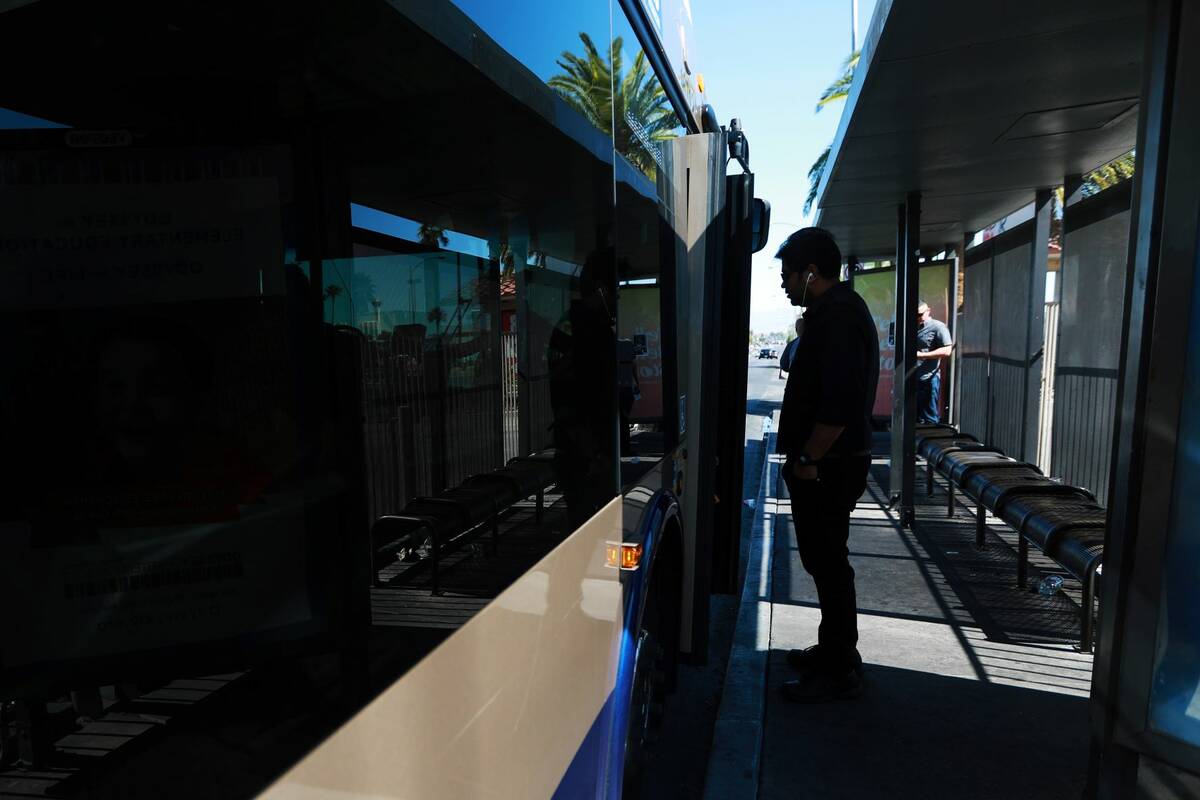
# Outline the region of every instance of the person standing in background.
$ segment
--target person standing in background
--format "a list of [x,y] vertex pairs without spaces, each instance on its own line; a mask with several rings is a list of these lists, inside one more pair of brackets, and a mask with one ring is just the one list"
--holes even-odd
[[936,424],[940,422],[941,410],[941,376],[940,371],[942,359],[951,356],[953,344],[949,330],[944,323],[933,318],[929,305],[922,300],[917,307],[917,381],[918,423]]

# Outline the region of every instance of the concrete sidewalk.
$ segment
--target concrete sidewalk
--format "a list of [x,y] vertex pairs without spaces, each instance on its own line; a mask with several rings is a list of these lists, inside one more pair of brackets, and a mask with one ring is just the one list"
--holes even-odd
[[[919,492],[916,530],[902,530],[884,502],[887,460],[877,459],[868,488],[853,516],[849,550],[857,576],[861,652],[865,662],[866,691],[860,700],[811,706],[788,703],[779,695],[780,684],[795,676],[784,660],[788,649],[815,643],[819,618],[815,588],[799,562],[788,501],[767,497],[764,523],[771,534],[768,577],[744,593],[710,764],[706,797],[771,798],[1071,798],[1081,794],[1087,762],[1087,706],[1092,657],[1075,651],[1077,609],[1067,596],[1048,598],[1015,587],[1015,540],[1000,523],[990,526],[986,550],[974,549],[972,516],[964,506],[948,521],[942,488],[930,499]],[[754,714],[762,714],[756,753],[745,752]]]

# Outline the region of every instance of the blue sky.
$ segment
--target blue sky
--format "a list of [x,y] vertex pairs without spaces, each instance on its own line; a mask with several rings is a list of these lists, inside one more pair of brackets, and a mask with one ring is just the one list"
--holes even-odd
[[[792,231],[810,222],[802,213],[809,166],[834,137],[842,108],[839,104],[814,115],[815,100],[836,76],[850,49],[850,0],[741,0],[735,3],[693,0],[695,61],[705,80],[707,96],[723,125],[733,116],[741,119],[751,144],[751,165],[756,177],[756,194],[771,203],[773,222],[768,246],[754,258],[751,318],[751,330],[761,332],[790,329],[795,315],[779,288],[778,263],[772,258],[780,242]],[[865,36],[876,0],[859,0],[859,42]]]
[[[771,202],[773,221],[769,245],[755,257],[750,327],[758,333],[790,329],[795,315],[780,290],[774,252],[787,234],[811,221],[801,212],[807,191],[807,169],[834,137],[843,106],[836,105],[814,114],[816,99],[836,77],[851,48],[851,0],[691,0],[694,28],[690,46],[692,66],[704,76],[707,96],[724,125],[734,116],[741,119],[751,143],[752,167],[756,175],[756,193]],[[578,30],[588,30],[601,47],[608,30],[608,3],[604,0],[580,0],[559,4],[537,1],[537,15],[513,15],[508,5],[490,0],[453,0],[457,5],[543,79],[560,71],[554,63],[563,50],[579,51]],[[859,42],[865,36],[877,0],[859,0]]]
[[[771,202],[774,221],[768,246],[754,258],[751,327],[758,332],[791,329],[794,313],[779,289],[778,264],[772,257],[781,240],[810,221],[801,211],[807,191],[807,169],[834,136],[842,108],[839,104],[814,115],[815,102],[826,86],[836,78],[851,47],[851,0],[740,0],[732,3],[715,0],[691,0],[694,28],[690,46],[693,65],[704,76],[707,95],[723,125],[735,116],[741,119],[751,143],[752,167],[756,175],[756,193]],[[578,30],[588,30],[600,46],[608,31],[608,3],[603,0],[578,0],[562,4],[538,2],[535,16],[513,15],[508,5],[490,0],[453,0],[467,14],[544,79],[559,71],[555,62],[563,50],[579,51]],[[859,42],[865,35],[877,0],[859,0]]]

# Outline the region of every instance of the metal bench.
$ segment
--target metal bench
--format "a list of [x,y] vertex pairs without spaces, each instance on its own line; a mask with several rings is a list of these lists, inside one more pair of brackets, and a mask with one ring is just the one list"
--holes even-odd
[[469,535],[486,525],[490,526],[493,553],[498,552],[499,522],[502,513],[530,495],[536,495],[535,521],[540,524],[544,515],[544,490],[555,482],[552,452],[511,459],[506,466],[490,472],[469,477],[462,484],[435,497],[418,497],[406,504],[399,514],[381,516],[372,526],[371,536],[377,564],[382,558],[393,558],[403,551],[415,549],[428,540],[431,548],[428,564],[431,571],[432,593],[440,592],[440,564],[442,557],[473,538]]
[[953,493],[956,486],[976,503],[976,546],[985,547],[986,514],[989,510],[1018,533],[1017,584],[1023,588],[1027,579],[1030,541],[1082,584],[1080,650],[1091,652],[1094,636],[1094,610],[1098,575],[1102,562],[1106,513],[1088,490],[1062,484],[1047,477],[1035,466],[1013,459],[963,433],[950,434],[940,425],[918,433],[918,452],[926,458],[930,494],[935,470],[947,478],[950,516],[953,512]]

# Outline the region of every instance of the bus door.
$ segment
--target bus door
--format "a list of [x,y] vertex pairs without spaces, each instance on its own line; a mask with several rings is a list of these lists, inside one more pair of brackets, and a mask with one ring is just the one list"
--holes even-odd
[[765,201],[754,197],[754,175],[749,170],[748,146],[736,118],[728,133],[730,155],[741,163],[744,172],[726,176],[726,205],[722,230],[724,239],[717,286],[721,335],[713,351],[718,372],[717,427],[714,492],[711,591],[719,593],[736,593],[742,568],[739,563],[741,506],[745,444],[746,384],[748,354],[744,335],[749,329],[752,254],[764,248],[769,227],[770,206]]
[[678,332],[674,419],[682,446],[675,488],[683,508],[685,543],[681,648],[696,663],[702,662],[707,654],[709,594],[714,591],[731,591],[738,572],[741,472],[744,431],[746,358],[744,334],[748,327],[750,255],[765,243],[767,207],[753,198],[753,174],[726,176],[725,166],[732,142],[745,144],[736,123],[729,130],[686,136],[663,144],[665,170],[674,178],[666,216],[679,235],[681,256],[675,271],[676,328]]

